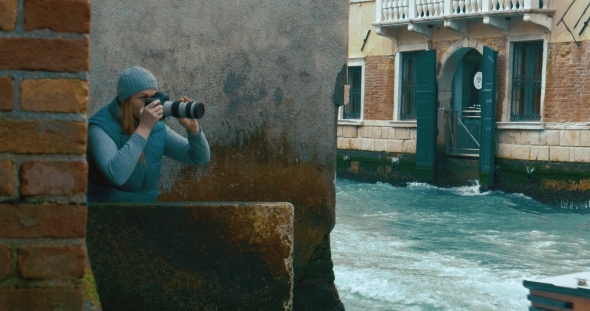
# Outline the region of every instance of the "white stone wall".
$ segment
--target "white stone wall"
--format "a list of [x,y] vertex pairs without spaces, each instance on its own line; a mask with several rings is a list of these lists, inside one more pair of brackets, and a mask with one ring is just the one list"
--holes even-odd
[[500,158],[523,160],[562,162],[569,162],[590,163],[590,129],[554,129],[534,130],[511,129],[507,130],[497,130],[496,145],[496,156]]
[[416,128],[387,126],[339,125],[337,135],[337,149],[352,150],[377,151],[396,153],[416,153]]

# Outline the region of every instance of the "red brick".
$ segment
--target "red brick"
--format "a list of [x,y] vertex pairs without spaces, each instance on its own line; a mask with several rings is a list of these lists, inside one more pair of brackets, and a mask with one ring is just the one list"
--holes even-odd
[[11,263],[12,261],[11,250],[8,246],[0,245],[0,280],[5,279],[9,274],[11,270]]
[[9,31],[14,30],[16,22],[17,16],[17,4],[16,0],[0,0],[0,30]]
[[4,37],[0,39],[0,69],[31,70],[42,70],[56,72],[68,72],[89,71],[89,54],[88,39],[82,39],[71,40],[61,39],[21,38]]
[[82,162],[27,162],[22,164],[20,173],[21,181],[21,185],[20,189],[21,195],[27,196],[34,195],[66,195],[70,196],[84,194],[86,193],[87,175],[87,164]]
[[12,161],[8,160],[0,161],[0,195],[5,195],[9,196],[13,194],[14,188],[14,166]]
[[46,289],[40,288],[38,289],[0,289],[0,310],[5,311],[79,311],[83,310],[84,299],[82,289]]
[[82,278],[85,270],[86,258],[85,248],[82,246],[36,246],[34,247],[22,247],[17,250],[17,262],[18,270],[23,278],[28,279],[72,278]]
[[[13,109],[13,79],[9,77],[0,77],[0,111],[9,111]],[[0,4],[1,2],[3,0],[0,0]]]
[[75,79],[30,79],[22,82],[20,86],[21,90],[21,107],[27,111],[33,111],[82,113],[86,113],[88,98],[88,85],[87,81]]
[[27,31],[47,28],[59,32],[89,33],[90,27],[90,4],[84,0],[24,0],[24,27]]
[[47,121],[0,120],[0,152],[5,153],[42,154],[84,154],[86,150],[87,130],[87,122]]
[[65,205],[43,204],[0,204],[0,237],[5,238],[33,238],[37,237],[56,238],[79,238],[84,237],[86,233],[87,209],[86,205]]

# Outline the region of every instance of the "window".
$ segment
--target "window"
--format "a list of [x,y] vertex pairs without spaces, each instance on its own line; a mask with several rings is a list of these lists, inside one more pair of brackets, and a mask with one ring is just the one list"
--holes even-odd
[[416,120],[416,107],[415,103],[416,93],[416,80],[415,63],[416,57],[423,51],[418,51],[416,52],[406,52],[402,53],[402,70],[400,110],[400,120]]
[[344,106],[343,115],[343,119],[360,119],[361,112],[362,74],[362,66],[348,66],[348,83],[350,87],[349,96],[349,103]]
[[528,42],[522,42],[514,43],[513,47],[512,70],[512,88],[510,118],[511,121],[540,121],[541,94],[542,84],[543,46],[543,41],[530,41]]

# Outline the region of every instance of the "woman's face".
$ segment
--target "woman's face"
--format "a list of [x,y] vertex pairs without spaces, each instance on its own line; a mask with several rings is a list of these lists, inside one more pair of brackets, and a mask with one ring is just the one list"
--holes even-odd
[[140,112],[141,110],[144,106],[144,102],[145,100],[150,98],[157,91],[153,89],[148,89],[139,92],[133,95],[130,99],[130,103],[132,107],[132,113],[134,118],[138,120],[140,119]]

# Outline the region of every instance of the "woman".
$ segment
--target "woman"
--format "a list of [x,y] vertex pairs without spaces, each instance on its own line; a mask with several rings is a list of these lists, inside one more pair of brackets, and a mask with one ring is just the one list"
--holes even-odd
[[[89,202],[152,202],[158,199],[158,184],[162,159],[164,155],[184,163],[195,165],[208,163],[210,159],[210,150],[207,140],[196,119],[176,118],[186,130],[188,139],[181,136],[159,121],[163,115],[163,108],[157,100],[144,107],[144,101],[152,96],[158,89],[157,82],[152,73],[142,67],[134,66],[122,72],[117,85],[117,97],[108,105],[104,107],[89,119],[89,130],[87,159],[89,167],[89,177],[87,198]],[[183,97],[181,101],[189,101],[188,97]]]

